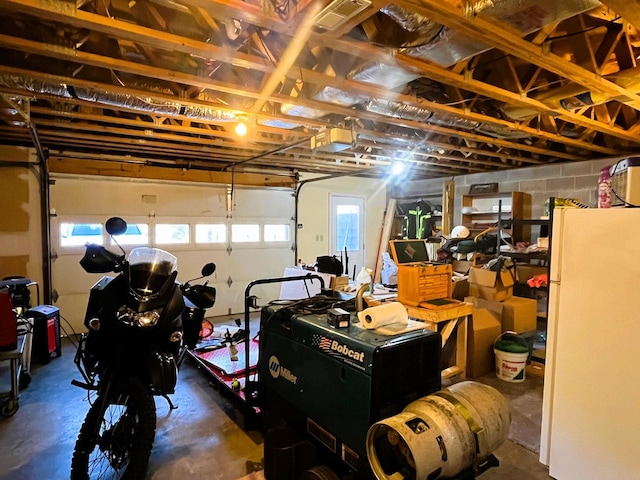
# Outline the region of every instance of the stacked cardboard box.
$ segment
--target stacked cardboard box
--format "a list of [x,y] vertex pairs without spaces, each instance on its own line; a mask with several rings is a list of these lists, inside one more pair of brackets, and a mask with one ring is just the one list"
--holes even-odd
[[466,374],[468,378],[477,378],[481,376],[489,374],[495,370],[495,360],[493,348],[493,344],[501,332],[500,313],[484,308],[474,308],[468,328],[467,345],[467,357]]
[[533,299],[513,296],[509,299],[502,302],[503,306],[502,327],[503,331],[512,331],[520,333],[537,329],[537,301]]
[[[536,330],[537,326],[537,303],[536,299],[513,296],[514,276],[511,271],[494,272],[478,266],[472,266],[469,273],[469,296],[463,299],[474,305],[473,317],[468,333],[468,354],[467,375],[472,378],[489,373],[495,369],[495,359],[493,349],[493,343],[502,332],[510,331],[520,333]],[[491,323],[487,314],[493,319],[493,326]]]
[[513,294],[514,277],[510,271],[504,270],[497,272],[478,266],[473,266],[469,272],[469,295],[475,297],[487,300],[498,301],[503,301],[509,299]]
[[509,331],[520,333],[535,330],[537,326],[537,300],[520,297],[513,297],[501,302],[470,296],[465,298],[464,301],[474,304],[474,308],[485,308],[499,315],[502,332]]

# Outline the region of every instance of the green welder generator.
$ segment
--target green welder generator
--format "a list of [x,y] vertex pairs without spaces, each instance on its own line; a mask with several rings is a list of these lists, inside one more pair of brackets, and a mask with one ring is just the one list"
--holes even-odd
[[[305,439],[305,445],[312,444],[314,451],[308,455],[308,449],[288,455],[304,465],[297,467],[286,466],[288,473],[272,473],[271,477],[278,480],[299,479],[299,471],[318,461],[315,456],[322,456],[322,463],[333,463],[352,472],[352,478],[371,478],[366,451],[367,430],[377,421],[398,414],[409,403],[441,389],[441,338],[439,333],[424,329],[388,336],[360,327],[354,314],[344,312],[346,318],[336,320],[329,312],[309,314],[286,305],[267,305],[261,310],[259,380],[261,394],[266,400],[266,412],[271,419],[278,419]],[[268,434],[265,441],[265,474],[274,468],[272,464],[283,465],[282,459],[270,459],[270,447]],[[277,455],[286,450],[282,444],[275,449]]]

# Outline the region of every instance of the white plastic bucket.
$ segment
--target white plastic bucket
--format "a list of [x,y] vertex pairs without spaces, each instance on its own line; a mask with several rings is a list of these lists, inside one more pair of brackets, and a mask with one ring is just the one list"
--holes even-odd
[[516,333],[508,331],[501,334],[494,342],[495,363],[496,367],[496,374],[498,378],[508,382],[517,383],[525,381],[525,369],[529,353],[529,347],[525,339]]

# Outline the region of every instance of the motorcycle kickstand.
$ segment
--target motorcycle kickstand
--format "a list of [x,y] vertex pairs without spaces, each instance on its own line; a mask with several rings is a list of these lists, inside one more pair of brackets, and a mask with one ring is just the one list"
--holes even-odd
[[178,408],[178,406],[175,406],[167,394],[161,394],[161,395],[168,403],[170,407],[170,410],[173,410]]

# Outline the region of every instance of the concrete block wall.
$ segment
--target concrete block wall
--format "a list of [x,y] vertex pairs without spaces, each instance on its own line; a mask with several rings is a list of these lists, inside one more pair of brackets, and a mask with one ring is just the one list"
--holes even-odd
[[531,195],[531,210],[532,218],[538,218],[545,214],[545,203],[549,197],[572,198],[591,207],[597,207],[597,184],[601,169],[613,163],[610,159],[556,164],[508,170],[492,173],[476,174],[456,177],[455,208],[454,218],[456,223],[460,221],[461,196],[468,192],[471,184],[494,182],[499,183],[499,191],[522,191]]
[[[544,215],[545,203],[549,197],[571,198],[593,207],[597,207],[597,183],[601,168],[616,162],[614,159],[597,160],[554,164],[459,176],[452,178],[455,182],[454,225],[461,222],[461,201],[462,195],[467,194],[471,185],[497,182],[499,191],[503,192],[514,191],[521,191],[531,194],[531,218],[538,218]],[[389,190],[389,198],[425,196],[441,193],[445,179],[439,178],[411,182],[403,187],[396,187]]]
[[444,183],[447,178],[436,178],[410,182],[403,182],[398,185],[393,185],[388,188],[388,198],[399,198],[427,196],[436,196],[442,194]]

